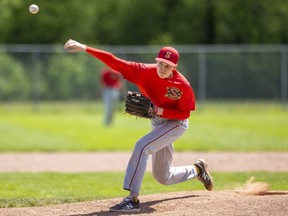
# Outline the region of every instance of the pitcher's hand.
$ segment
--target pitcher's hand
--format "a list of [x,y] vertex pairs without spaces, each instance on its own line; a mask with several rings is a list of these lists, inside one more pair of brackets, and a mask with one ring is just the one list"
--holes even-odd
[[64,48],[64,49],[68,50],[67,51],[72,53],[82,51],[86,51],[86,45],[80,43],[74,40],[70,39],[65,43]]

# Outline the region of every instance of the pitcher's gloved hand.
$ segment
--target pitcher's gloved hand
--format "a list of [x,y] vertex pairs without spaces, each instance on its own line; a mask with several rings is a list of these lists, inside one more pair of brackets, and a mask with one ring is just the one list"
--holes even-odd
[[155,117],[159,112],[161,108],[159,108],[155,105],[147,98],[142,95],[138,92],[134,92],[128,91],[128,92],[125,99],[125,113],[127,113],[133,115],[137,117],[146,118],[150,119]]

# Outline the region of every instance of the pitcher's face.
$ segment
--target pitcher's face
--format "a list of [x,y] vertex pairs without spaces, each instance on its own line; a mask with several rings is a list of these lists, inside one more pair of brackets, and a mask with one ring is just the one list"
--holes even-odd
[[163,79],[172,77],[173,76],[173,72],[172,71],[176,68],[172,66],[163,62],[159,61],[157,63],[157,73],[159,77]]

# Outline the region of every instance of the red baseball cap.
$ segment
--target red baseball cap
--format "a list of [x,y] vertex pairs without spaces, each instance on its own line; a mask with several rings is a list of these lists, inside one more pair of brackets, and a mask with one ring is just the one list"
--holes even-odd
[[172,47],[165,47],[161,48],[158,54],[158,55],[155,60],[157,61],[161,61],[166,63],[174,67],[176,67],[178,65],[179,55],[178,51]]

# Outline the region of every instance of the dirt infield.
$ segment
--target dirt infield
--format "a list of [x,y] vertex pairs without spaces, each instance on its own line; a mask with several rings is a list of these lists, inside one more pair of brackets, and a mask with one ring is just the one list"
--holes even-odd
[[[0,154],[0,172],[81,172],[90,172],[113,171],[124,171],[128,162],[131,153],[123,152],[116,152],[112,153],[106,152],[100,153],[15,153],[4,153]],[[288,153],[271,152],[267,153],[253,153],[209,152],[211,153],[203,152],[175,152],[174,154],[173,165],[178,166],[192,164],[199,158],[203,158],[208,162],[210,171],[231,171],[235,172],[240,171],[259,171],[282,172],[288,171]],[[147,169],[147,171],[151,171],[151,161],[149,158]]]
[[[227,216],[265,215],[286,216],[288,211],[288,191],[268,191],[264,184],[256,182],[255,184],[250,182],[248,187],[239,188],[234,191],[192,191],[158,194],[141,196],[141,211],[138,215],[174,215],[181,216],[183,215],[204,216],[208,215]],[[15,154],[5,153],[0,155],[0,172],[43,172],[47,171],[58,172],[73,172],[118,171],[124,171],[130,155],[129,153],[77,153],[73,154],[67,153],[47,153],[43,154],[31,153],[24,153]],[[191,163],[199,158],[205,158],[209,164],[210,171],[251,171],[288,172],[288,153],[216,153],[186,152],[184,153],[175,153],[173,165],[181,165]],[[11,216],[37,216],[41,215],[45,216],[56,215],[74,216],[78,215],[85,216],[100,215],[98,216],[121,215],[116,213],[112,213],[108,211],[109,207],[119,202],[122,198],[111,199],[60,205],[22,208],[10,208],[0,209],[0,215]],[[148,171],[152,170],[150,160],[148,166]]]

